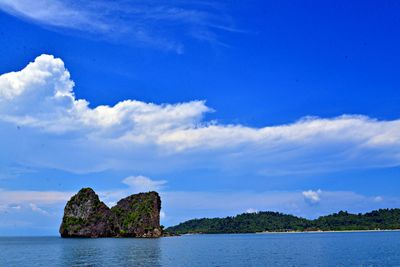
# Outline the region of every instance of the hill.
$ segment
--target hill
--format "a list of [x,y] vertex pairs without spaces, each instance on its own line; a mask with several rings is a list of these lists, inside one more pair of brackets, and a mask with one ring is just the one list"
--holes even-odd
[[303,218],[276,212],[270,212],[244,213],[236,216],[223,218],[211,218],[193,219],[168,228],[164,231],[175,234],[200,233],[251,233],[268,231],[269,232],[308,231],[334,231],[357,230],[395,229],[400,229],[400,209],[381,209],[362,214],[353,214],[343,211],[329,215],[320,217],[314,220],[310,220]]

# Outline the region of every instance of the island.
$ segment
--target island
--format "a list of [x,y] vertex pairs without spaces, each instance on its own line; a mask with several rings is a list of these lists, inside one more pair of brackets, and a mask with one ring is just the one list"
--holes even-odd
[[67,202],[59,232],[62,237],[88,237],[92,238],[101,237],[128,237],[155,238],[163,236],[163,231],[160,225],[160,220],[161,200],[159,194],[153,191],[146,193],[133,194],[119,201],[111,209],[99,199],[98,195],[90,188],[83,188]]
[[346,231],[369,230],[395,230],[400,229],[400,209],[381,209],[362,214],[353,214],[343,211],[311,220],[291,215],[275,212],[265,211],[267,212],[244,213],[236,216],[221,218],[211,218],[193,219],[168,228],[164,231],[174,234],[200,234],[235,233],[279,232],[295,232],[328,231]]
[[184,234],[208,234],[231,233],[296,232],[336,231],[400,230],[400,209],[380,209],[365,213],[354,214],[342,211],[312,220],[292,215],[269,211],[249,213],[245,213],[234,216],[222,218],[211,218],[193,219],[168,228],[164,231],[160,223],[161,198],[156,191],[131,195],[118,201],[114,207],[110,208],[100,200],[97,194],[90,188],[83,188],[67,202],[59,232],[62,237],[124,237],[155,238],[165,236],[172,236]]

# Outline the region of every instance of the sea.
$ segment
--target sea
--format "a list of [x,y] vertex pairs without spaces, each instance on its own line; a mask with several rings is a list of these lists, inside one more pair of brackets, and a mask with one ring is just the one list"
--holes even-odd
[[106,238],[94,239],[65,239],[58,237],[0,237],[0,266],[131,266],[260,266],[400,266],[400,232],[395,231],[381,232],[345,232],[313,233],[239,234],[189,235],[151,239]]

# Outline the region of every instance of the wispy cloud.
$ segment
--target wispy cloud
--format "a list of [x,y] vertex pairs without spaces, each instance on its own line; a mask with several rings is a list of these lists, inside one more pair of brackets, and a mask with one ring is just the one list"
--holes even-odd
[[33,203],[29,203],[29,206],[33,212],[37,212],[44,215],[49,215],[49,213],[45,210],[39,207],[35,204]]
[[19,190],[15,191],[5,190],[0,188],[0,205],[6,205],[10,208],[17,206],[22,203],[28,204],[41,205],[46,205],[59,203],[63,203],[69,199],[75,192],[55,191],[35,191]]
[[41,25],[58,29],[67,29],[75,31],[84,32],[110,40],[154,47],[167,50],[172,50],[178,53],[182,53],[184,48],[184,38],[192,38],[217,44],[224,44],[218,37],[220,31],[229,32],[237,32],[233,25],[231,18],[225,14],[221,5],[217,5],[207,1],[160,1],[156,0],[144,1],[126,1],[122,0],[112,1],[91,1],[81,0],[77,1],[45,0],[0,0],[0,9],[12,15]]
[[[51,168],[81,173],[114,169],[125,170],[134,170],[141,173],[179,169],[186,170],[200,166],[221,171],[261,175],[265,176],[298,173],[313,173],[351,169],[379,168],[400,165],[400,120],[381,121],[360,115],[345,115],[333,118],[308,117],[290,124],[257,128],[237,124],[226,125],[204,120],[204,114],[214,111],[206,105],[204,101],[196,101],[173,104],[161,104],[147,103],[135,100],[126,100],[118,103],[114,106],[99,106],[91,109],[87,100],[76,98],[73,90],[74,84],[62,60],[49,55],[42,55],[21,71],[0,75],[0,128],[2,133],[0,154],[3,166],[28,166],[32,168]],[[18,145],[14,141],[17,136],[26,141]]]
[[86,28],[86,30],[96,32],[105,32],[111,30],[110,26],[101,21],[99,16],[97,16],[89,10],[85,10],[85,8],[80,9],[78,5],[69,1],[47,0],[39,0],[35,1],[23,0],[0,0],[0,8],[4,11],[13,15],[25,18],[35,22],[51,26],[78,29],[82,29]]

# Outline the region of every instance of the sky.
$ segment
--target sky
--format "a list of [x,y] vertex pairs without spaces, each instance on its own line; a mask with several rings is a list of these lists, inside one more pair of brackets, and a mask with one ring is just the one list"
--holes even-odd
[[396,1],[208,1],[186,0],[114,1],[0,0],[0,235],[57,235],[66,201],[82,187],[92,187],[110,208],[121,198],[133,193],[156,190],[162,197],[161,223],[167,227],[192,218],[232,216],[239,213],[271,210],[311,218],[343,210],[358,213],[380,208],[400,207],[400,91],[400,49],[400,3]]

